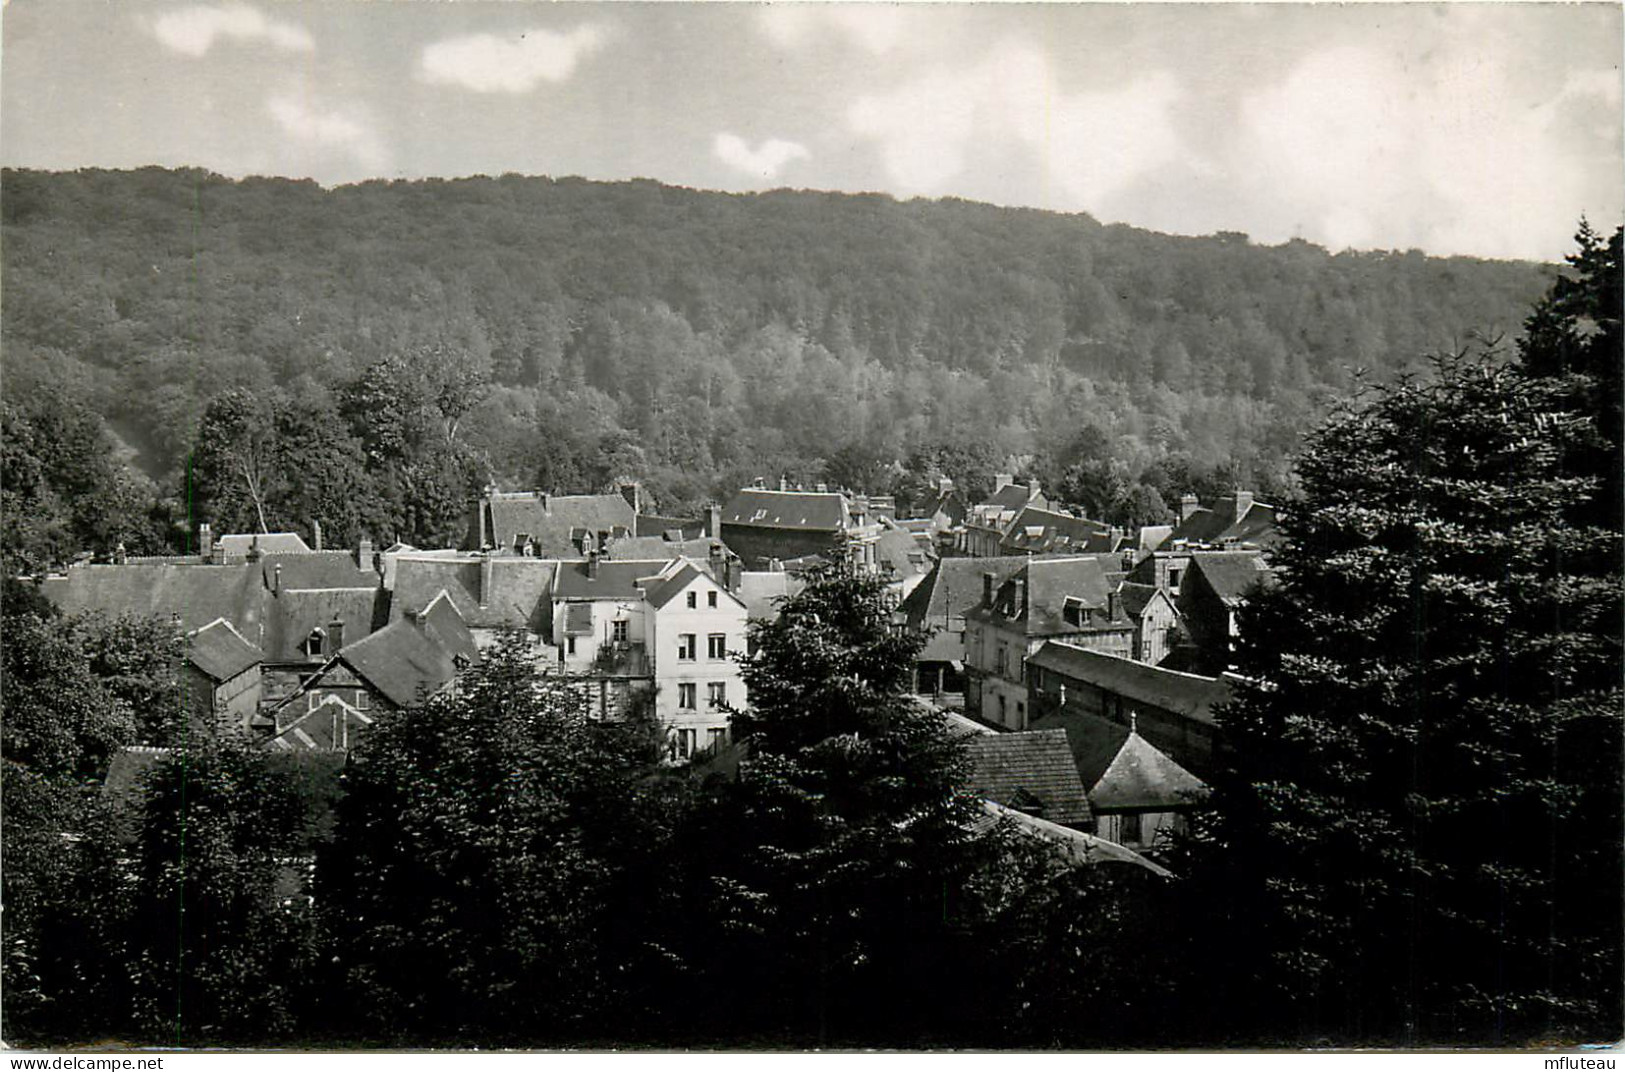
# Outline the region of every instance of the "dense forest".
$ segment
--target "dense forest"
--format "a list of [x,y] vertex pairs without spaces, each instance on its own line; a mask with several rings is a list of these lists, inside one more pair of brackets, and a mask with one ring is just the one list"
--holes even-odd
[[1168,496],[1242,481],[1266,496],[1286,494],[1301,432],[1361,374],[1381,383],[1480,332],[1513,331],[1551,277],[1547,266],[1383,252],[1333,254],[1303,241],[1262,248],[1238,233],[1182,239],[1060,214],[971,203],[809,192],[727,195],[635,182],[518,177],[376,182],[327,190],[307,181],[223,178],[199,170],[3,173],[6,505],[29,523],[7,533],[6,552],[27,566],[124,541],[131,551],[181,547],[195,521],[305,531],[314,516],[336,540],[404,538],[421,545],[449,539],[471,490],[488,482],[574,492],[637,477],[667,513],[683,513],[759,474],[896,492],[939,470],[979,492],[996,470],[1025,469],[1096,515],[1128,523],[1157,519]]

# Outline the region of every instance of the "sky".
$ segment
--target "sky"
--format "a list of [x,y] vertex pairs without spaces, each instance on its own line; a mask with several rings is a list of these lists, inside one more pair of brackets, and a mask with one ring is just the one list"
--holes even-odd
[[1625,218],[1620,4],[1270,4],[582,3],[317,0],[313,2],[9,0],[0,25],[0,163],[33,168],[200,166],[234,178],[255,174],[314,178],[326,186],[382,178],[518,173],[614,180],[642,177],[690,187],[744,192],[782,187],[959,198],[1072,212],[1175,234],[1241,231],[1266,244],[1301,238],[1330,247],[1555,260],[1568,251],[1582,213],[1603,231]]

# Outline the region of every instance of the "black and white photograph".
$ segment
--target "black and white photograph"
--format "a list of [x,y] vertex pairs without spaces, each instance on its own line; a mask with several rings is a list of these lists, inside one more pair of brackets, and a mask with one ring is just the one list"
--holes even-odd
[[9,1069],[159,1070],[262,1054],[479,1061],[475,1054],[1034,1054],[1516,1056],[1526,1069],[1612,1068],[1625,1027],[1624,5],[1588,3],[551,2],[516,0],[8,0],[0,22],[0,1035]]

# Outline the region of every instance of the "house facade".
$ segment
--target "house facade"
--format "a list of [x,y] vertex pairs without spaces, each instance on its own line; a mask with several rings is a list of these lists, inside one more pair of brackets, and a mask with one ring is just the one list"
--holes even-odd
[[866,501],[830,491],[770,490],[762,486],[740,490],[721,510],[720,525],[722,540],[742,561],[746,570],[761,571],[775,562],[782,564],[817,555],[828,560],[843,558],[858,568],[873,571],[876,567],[875,544],[881,532],[881,525],[867,513]]
[[192,715],[205,724],[227,732],[246,732],[259,706],[261,695],[261,671],[263,653],[246,639],[224,618],[219,618],[204,627],[186,635],[187,662],[183,672],[183,694]]
[[966,614],[966,710],[975,717],[1007,729],[1020,730],[1030,725],[1026,660],[1049,640],[1066,640],[1076,645],[1127,657],[1132,653],[1135,624],[1126,613],[1098,556],[1033,559],[1010,576],[1002,585],[995,586],[995,574],[984,574],[983,601]]

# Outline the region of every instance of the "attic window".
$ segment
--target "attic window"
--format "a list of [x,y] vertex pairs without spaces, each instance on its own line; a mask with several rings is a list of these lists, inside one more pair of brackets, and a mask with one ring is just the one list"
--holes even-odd
[[319,627],[312,630],[304,644],[304,649],[307,656],[317,657],[324,654],[326,636],[324,631]]
[[1083,626],[1089,622],[1090,615],[1082,600],[1077,597],[1067,596],[1063,603],[1063,619],[1068,625]]

